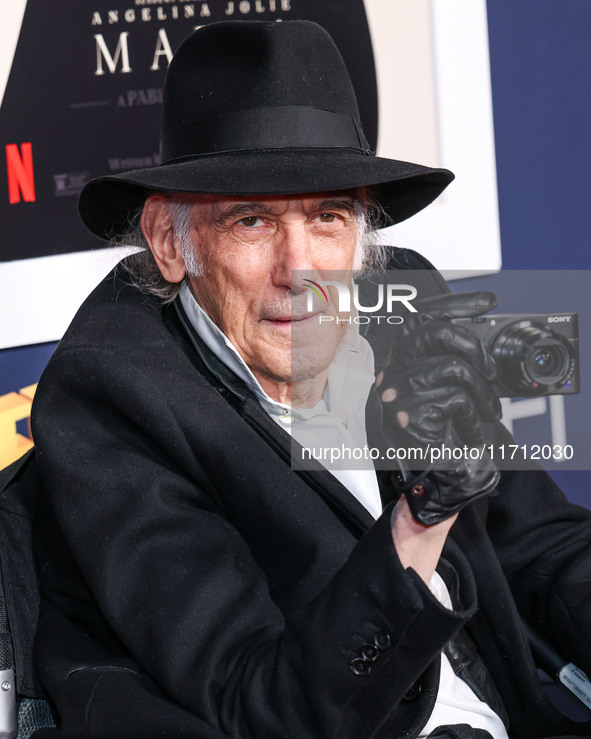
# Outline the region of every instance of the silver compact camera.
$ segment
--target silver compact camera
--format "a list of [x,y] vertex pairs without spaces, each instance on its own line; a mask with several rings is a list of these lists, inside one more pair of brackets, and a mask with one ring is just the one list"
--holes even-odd
[[492,389],[501,397],[526,397],[561,394],[577,394],[580,389],[579,374],[578,313],[560,313],[558,314],[504,315],[493,314],[469,318],[453,319],[454,324],[462,325],[475,333],[497,363],[499,372]]

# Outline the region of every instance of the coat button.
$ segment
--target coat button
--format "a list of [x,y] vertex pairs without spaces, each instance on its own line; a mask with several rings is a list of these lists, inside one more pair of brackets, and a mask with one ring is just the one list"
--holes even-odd
[[402,699],[402,702],[407,703],[415,701],[418,698],[422,691],[422,685],[418,679],[410,688],[407,692]]
[[391,645],[391,639],[388,633],[383,632],[379,632],[374,635],[374,645],[381,651],[388,649]]
[[379,650],[375,645],[371,644],[365,644],[360,650],[361,657],[369,662],[373,662],[378,658],[379,654]]
[[365,659],[357,658],[352,660],[350,664],[350,669],[357,675],[366,675],[370,673],[371,667],[369,663]]

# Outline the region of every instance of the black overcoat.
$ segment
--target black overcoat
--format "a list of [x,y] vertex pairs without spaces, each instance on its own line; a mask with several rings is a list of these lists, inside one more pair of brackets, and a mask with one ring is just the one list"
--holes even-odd
[[[459,515],[443,555],[459,576],[458,609],[443,609],[412,570],[403,570],[392,543],[389,522],[391,503],[377,522],[328,471],[292,472],[289,438],[265,413],[252,394],[188,330],[174,305],[166,307],[110,274],[85,302],[52,358],[40,382],[33,409],[33,431],[44,492],[37,524],[42,597],[36,652],[40,676],[61,718],[61,729],[42,731],[41,737],[141,738],[164,737],[312,738],[413,737],[425,723],[436,697],[441,647],[462,627],[468,628],[495,679],[511,718],[511,737],[529,738],[562,734],[591,735],[590,726],[574,728],[563,721],[541,693],[517,608],[555,637],[559,647],[591,674],[591,523],[589,511],[570,505],[543,473],[504,473],[498,496],[472,504]],[[351,665],[367,644],[378,644],[379,656],[355,671]]]

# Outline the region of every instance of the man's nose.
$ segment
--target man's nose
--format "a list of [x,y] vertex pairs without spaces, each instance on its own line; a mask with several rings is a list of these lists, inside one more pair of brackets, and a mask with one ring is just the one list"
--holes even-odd
[[287,286],[295,293],[303,292],[307,287],[302,282],[303,277],[310,277],[315,270],[314,264],[313,240],[304,223],[288,224],[279,231],[278,236],[273,274],[274,280],[277,285]]

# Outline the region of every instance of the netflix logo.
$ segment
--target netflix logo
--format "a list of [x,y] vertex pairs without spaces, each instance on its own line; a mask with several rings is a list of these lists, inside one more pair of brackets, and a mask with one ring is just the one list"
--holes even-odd
[[20,150],[17,144],[10,144],[6,145],[6,159],[9,203],[14,204],[18,203],[22,200],[26,202],[35,202],[35,190],[32,143],[21,143]]

